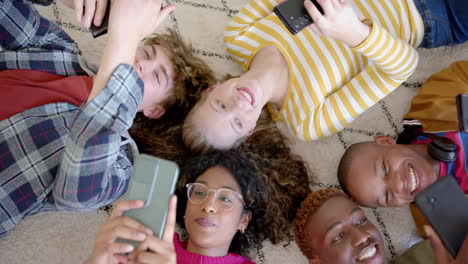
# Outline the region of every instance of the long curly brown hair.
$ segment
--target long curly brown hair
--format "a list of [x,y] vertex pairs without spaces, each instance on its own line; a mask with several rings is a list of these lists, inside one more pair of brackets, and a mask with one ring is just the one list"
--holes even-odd
[[347,195],[338,189],[329,188],[327,189],[321,189],[310,193],[308,197],[302,202],[299,209],[298,209],[296,218],[294,221],[294,227],[295,241],[298,246],[303,254],[305,256],[310,260],[316,257],[316,253],[314,249],[309,246],[309,242],[310,238],[305,229],[310,218],[327,200],[333,197],[340,196],[348,197]]
[[289,230],[290,224],[290,220],[283,212],[285,207],[291,203],[284,204],[284,197],[277,189],[276,183],[270,180],[271,177],[269,167],[271,166],[270,161],[261,157],[257,154],[246,152],[240,149],[235,149],[227,151],[217,151],[208,153],[193,157],[183,163],[179,180],[177,192],[179,200],[177,218],[182,227],[184,227],[184,222],[183,218],[188,200],[187,195],[186,183],[195,182],[198,177],[211,167],[220,166],[225,168],[233,175],[240,187],[245,203],[245,212],[249,211],[252,213],[252,217],[243,235],[239,231],[234,237],[231,243],[229,251],[243,255],[247,255],[254,249],[261,249],[263,240],[269,239],[274,244],[284,241],[290,241],[291,237]]
[[171,60],[174,65],[174,86],[174,92],[161,104],[166,110],[165,114],[161,117],[157,119],[152,119],[148,118],[141,113],[137,114],[132,127],[129,132],[138,145],[151,145],[155,137],[160,137],[162,133],[168,133],[171,127],[181,124],[190,110],[197,102],[203,90],[216,83],[216,79],[214,73],[208,65],[194,53],[191,44],[186,44],[180,35],[172,29],[167,28],[167,33],[153,35],[144,41],[144,45],[159,45],[170,51],[170,56]]

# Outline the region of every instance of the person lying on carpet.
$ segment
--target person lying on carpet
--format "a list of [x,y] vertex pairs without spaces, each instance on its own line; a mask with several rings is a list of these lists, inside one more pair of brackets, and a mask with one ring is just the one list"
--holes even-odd
[[257,119],[266,105],[274,120],[284,122],[300,140],[315,140],[337,133],[365,111],[395,89],[413,73],[417,64],[418,56],[415,47],[431,48],[446,45],[453,45],[466,41],[468,37],[468,2],[464,0],[443,1],[439,0],[378,0],[353,1],[347,0],[317,0],[324,11],[323,16],[310,0],[303,3],[314,23],[294,36],[290,33],[272,9],[284,0],[250,0],[232,20],[225,30],[225,44],[229,53],[247,72],[241,76],[216,85],[207,90],[201,100],[191,111],[184,124],[184,142],[194,150],[205,151],[212,148],[227,149],[238,144],[255,131]]
[[[458,130],[457,112],[455,96],[461,93],[468,93],[468,61],[454,62],[450,67],[430,77],[412,100],[411,107],[404,120],[404,131],[398,136],[398,140],[382,135],[375,136],[373,141],[362,142],[354,144],[348,148],[341,159],[338,169],[338,178],[342,189],[361,205],[372,207],[398,207],[406,205],[414,201],[414,196],[442,176],[451,175],[455,177],[464,193],[468,194],[468,182],[466,149],[468,141],[468,134]],[[457,151],[446,149],[440,159],[436,159],[429,155],[429,145],[433,141],[439,141],[449,139]]]
[[[310,194],[302,203],[298,211],[294,226],[295,240],[303,255],[307,257],[311,264],[326,263],[337,263],[341,264],[362,263],[382,264],[386,263],[383,240],[378,230],[368,219],[364,211],[344,193],[336,189],[321,189]],[[426,228],[431,235],[430,242],[427,240],[414,245],[402,255],[389,262],[393,264],[429,264],[433,263],[440,264],[461,264],[468,259],[468,236],[454,261],[450,258],[442,243],[433,230],[428,225]]]
[[[277,193],[270,191],[272,183],[262,171],[262,159],[242,151],[233,150],[226,152],[214,152],[191,158],[182,168],[178,191],[177,219],[188,235],[188,240],[182,243],[177,233],[172,239],[175,212],[172,205],[164,235],[162,240],[155,238],[145,227],[129,218],[121,216],[123,211],[141,206],[142,202],[128,201],[118,202],[116,208],[109,219],[99,230],[93,252],[87,263],[98,264],[111,263],[118,261],[125,263],[134,261],[138,263],[177,263],[191,263],[195,264],[210,263],[255,263],[245,257],[261,248],[263,240],[278,241],[290,237],[288,220],[277,214],[278,210],[282,210],[283,205]],[[137,249],[114,242],[117,237],[143,241]],[[128,257],[117,255],[133,251]],[[166,262],[157,262],[164,258]]]
[[175,9],[172,5],[161,8],[161,0],[145,1],[116,0],[112,2],[108,38],[98,75],[89,78],[79,64],[79,50],[76,44],[61,28],[41,16],[29,1],[0,1],[0,44],[3,50],[0,54],[0,83],[1,88],[0,125],[0,236],[12,229],[25,216],[48,210],[91,210],[110,203],[120,197],[126,189],[132,169],[132,157],[138,153],[128,131],[138,110],[149,120],[163,115],[166,109],[186,103],[185,98],[199,87],[197,82],[212,74],[204,62],[195,57],[191,50],[175,32],[149,37],[143,46],[138,46],[142,39],[150,34]]

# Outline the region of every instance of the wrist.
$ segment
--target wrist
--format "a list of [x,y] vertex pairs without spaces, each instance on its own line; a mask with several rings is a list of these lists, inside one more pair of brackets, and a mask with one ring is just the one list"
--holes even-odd
[[355,30],[353,30],[351,35],[345,40],[344,41],[348,46],[352,48],[356,47],[364,42],[369,36],[371,32],[371,27],[368,25],[360,21],[356,27]]

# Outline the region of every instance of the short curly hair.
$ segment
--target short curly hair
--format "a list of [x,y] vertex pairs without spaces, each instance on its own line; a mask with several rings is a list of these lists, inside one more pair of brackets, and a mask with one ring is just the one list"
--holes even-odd
[[265,174],[262,168],[266,166],[265,161],[256,155],[238,150],[220,151],[212,152],[193,157],[185,162],[181,167],[181,171],[177,191],[178,197],[177,218],[179,224],[184,228],[184,222],[183,218],[188,200],[186,193],[186,184],[195,181],[198,177],[211,167],[220,166],[228,170],[233,175],[240,187],[245,204],[245,210],[251,211],[252,217],[250,222],[245,230],[244,234],[237,232],[232,241],[228,251],[242,255],[249,255],[254,249],[258,250],[262,248],[262,242],[269,238],[274,244],[289,237],[282,230],[288,230],[290,221],[277,211],[282,209],[282,200],[276,197],[277,193],[272,190],[269,175]]
[[349,197],[344,193],[337,189],[331,188],[326,189],[321,189],[311,193],[309,195],[301,204],[300,208],[298,209],[296,218],[294,222],[294,227],[295,241],[298,246],[303,254],[305,256],[310,260],[316,257],[317,252],[313,248],[309,247],[310,243],[308,243],[310,238],[305,229],[312,215],[329,199],[333,197],[340,196]]

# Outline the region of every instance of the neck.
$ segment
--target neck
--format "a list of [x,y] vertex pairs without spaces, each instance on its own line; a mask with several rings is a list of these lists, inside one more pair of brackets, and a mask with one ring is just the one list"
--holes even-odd
[[187,246],[187,251],[197,254],[210,257],[222,257],[227,255],[228,253],[230,243],[226,247],[225,245],[218,247],[212,247],[208,248],[200,246],[193,242],[189,237],[188,243]]
[[433,158],[429,155],[428,150],[429,145],[427,144],[414,144],[416,145],[411,145],[417,153],[418,153],[430,164],[433,169],[435,176],[436,174],[436,179],[433,180],[435,181],[439,175],[440,169],[440,161]]
[[266,46],[257,52],[250,65],[249,70],[245,75],[247,75],[258,80],[263,88],[264,89],[263,104],[270,102],[278,108],[282,107],[286,99],[289,86],[289,67],[286,60],[278,49],[273,46]]

